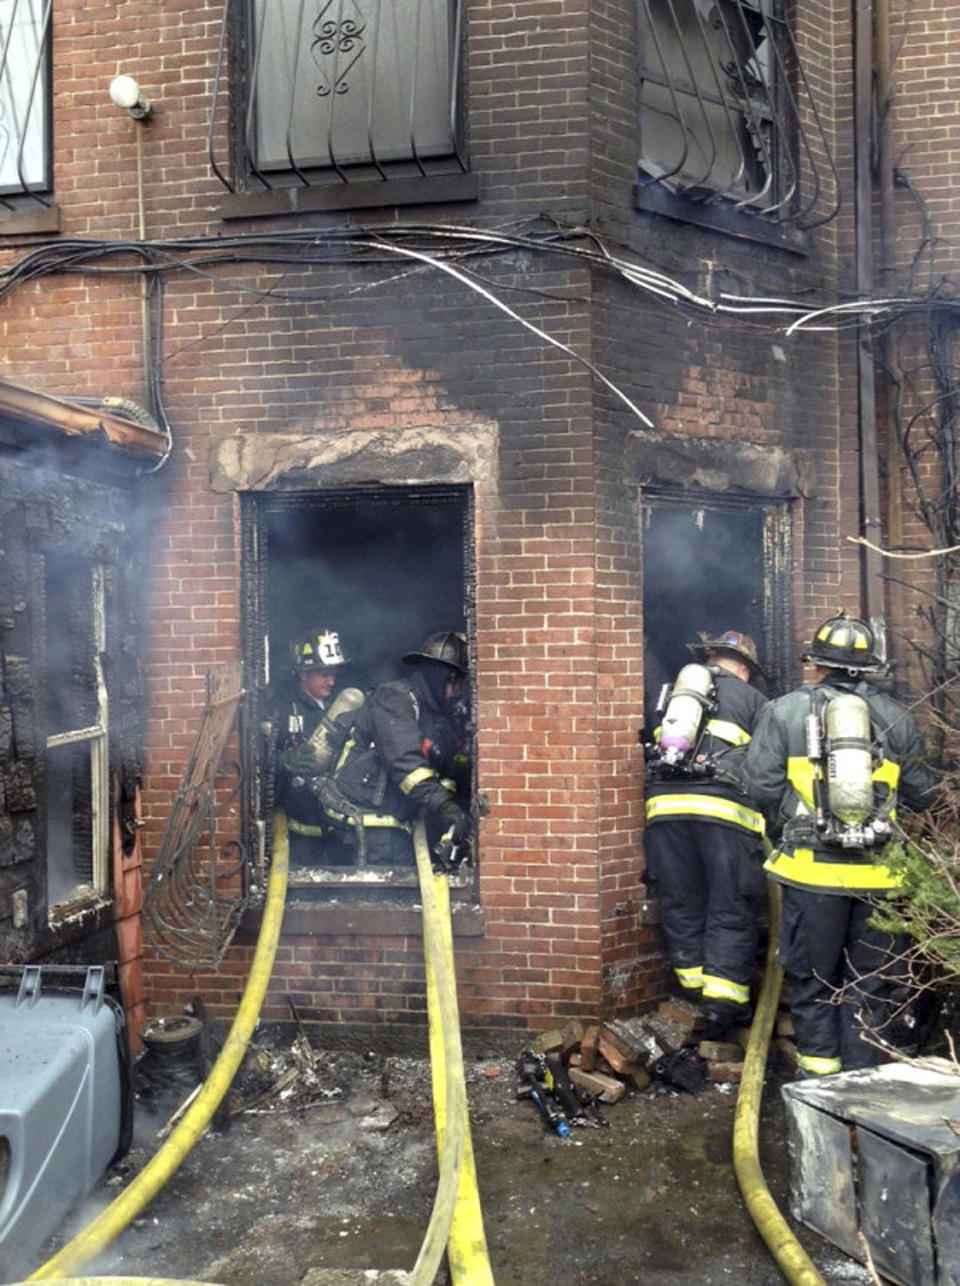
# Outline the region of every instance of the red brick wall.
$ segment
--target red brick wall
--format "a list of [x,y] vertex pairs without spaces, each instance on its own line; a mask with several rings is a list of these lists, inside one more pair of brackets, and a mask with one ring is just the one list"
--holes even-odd
[[[461,1012],[466,1026],[539,1027],[555,1016],[631,1010],[661,993],[665,979],[659,930],[643,916],[641,821],[642,598],[639,515],[644,480],[624,473],[625,450],[639,420],[582,365],[446,275],[351,259],[325,265],[225,263],[195,273],[175,268],[179,250],[169,245],[162,309],[163,392],[175,439],[169,463],[142,481],[136,501],[151,514],[143,665],[150,699],[143,792],[145,860],[149,866],[197,730],[207,667],[240,654],[240,580],[235,497],[210,489],[211,457],[235,435],[381,430],[390,439],[423,426],[492,425],[498,444],[497,475],[478,484],[476,629],[479,784],[492,806],[481,827],[480,914],[456,941]],[[720,278],[745,293],[815,295],[849,260],[850,220],[825,226],[802,256],[635,212],[634,16],[629,0],[468,4],[470,155],[481,186],[478,204],[222,223],[217,208],[223,193],[206,164],[206,116],[221,8],[212,4],[63,1],[55,9],[57,199],[65,237],[128,239],[137,237],[137,139],[141,139],[147,238],[226,237],[302,227],[322,230],[428,220],[493,229],[589,223],[619,249],[701,290]],[[521,249],[482,261],[484,287],[600,368],[670,436],[733,439],[798,453],[806,472],[790,493],[797,539],[796,610],[799,637],[841,600],[856,605],[856,473],[850,344],[825,335],[796,341],[673,307],[567,257]],[[140,281],[134,277],[53,274],[27,285],[0,306],[4,351],[11,377],[67,394],[113,393],[144,401]],[[424,988],[419,932],[403,917],[367,933],[297,928],[284,934],[264,1017],[288,1020],[287,993],[332,1023],[423,1028]],[[189,976],[148,952],[144,969],[149,1013],[168,1012],[199,993],[216,1016],[232,1013],[250,962],[248,928],[215,975]],[[849,169],[848,32],[833,6],[811,5],[811,29],[832,30],[836,48],[817,62],[828,132]],[[119,69],[136,76],[156,107],[155,121],[140,130],[107,102],[106,86]],[[0,261],[14,263],[26,248],[0,241]]]

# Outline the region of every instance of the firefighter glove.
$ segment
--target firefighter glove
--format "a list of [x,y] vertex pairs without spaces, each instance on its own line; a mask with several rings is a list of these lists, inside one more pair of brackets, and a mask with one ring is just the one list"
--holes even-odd
[[439,810],[438,815],[445,832],[453,831],[451,837],[454,843],[460,845],[472,836],[474,828],[472,818],[452,800],[443,804]]
[[296,747],[291,747],[282,753],[280,761],[285,771],[292,775],[308,777],[317,774],[320,770],[320,764],[314,751],[310,744],[306,743]]

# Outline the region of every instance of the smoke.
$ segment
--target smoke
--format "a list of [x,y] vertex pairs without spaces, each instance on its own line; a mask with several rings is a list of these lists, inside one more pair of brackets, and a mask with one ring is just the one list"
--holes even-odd
[[680,667],[692,658],[686,644],[697,641],[701,631],[713,635],[730,628],[752,635],[762,653],[764,642],[764,514],[758,509],[709,509],[691,504],[686,506],[653,504],[644,509],[643,548],[645,668],[645,703],[648,721],[662,684],[673,680]]
[[406,500],[386,491],[381,494],[315,496],[296,505],[282,504],[268,514],[267,609],[272,681],[279,681],[288,667],[292,646],[297,637],[319,628],[336,630],[345,654],[354,665],[348,681],[363,688],[394,677],[403,671],[399,658],[404,652],[418,649],[429,634],[440,629],[465,629],[464,498],[448,492],[425,503],[412,490]]

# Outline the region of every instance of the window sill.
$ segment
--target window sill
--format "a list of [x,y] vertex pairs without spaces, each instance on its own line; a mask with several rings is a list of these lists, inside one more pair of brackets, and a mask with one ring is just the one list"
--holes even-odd
[[231,194],[219,207],[219,214],[225,221],[250,218],[274,217],[315,212],[328,212],[412,205],[437,204],[474,201],[478,199],[479,186],[476,174],[457,174],[341,183],[336,185],[300,186],[274,189],[269,191]]
[[664,217],[744,240],[772,246],[802,255],[809,252],[809,237],[790,225],[768,222],[756,215],[740,212],[726,206],[696,202],[671,192],[654,183],[634,185],[634,209]]
[[59,233],[61,229],[61,215],[59,205],[35,206],[28,209],[19,209],[7,214],[0,212],[0,236],[19,236],[29,234],[40,234]]
[[[340,871],[327,869],[293,871],[289,879],[283,925],[283,935],[320,936],[360,935],[365,936],[420,936],[422,932],[422,912],[417,876],[413,871],[400,874],[389,871]],[[451,897],[451,913],[454,936],[475,937],[485,934],[485,916],[476,901],[473,873],[468,871],[447,876]],[[244,912],[238,936],[253,940],[259,931],[262,908],[254,905]]]
[[91,892],[79,896],[72,900],[56,904],[48,910],[48,924],[51,930],[59,933],[88,932],[96,928],[106,919],[112,919],[112,900],[104,894]]

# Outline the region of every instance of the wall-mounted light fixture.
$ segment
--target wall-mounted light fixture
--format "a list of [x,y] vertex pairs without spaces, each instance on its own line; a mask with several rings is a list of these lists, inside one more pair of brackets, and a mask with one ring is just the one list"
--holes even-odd
[[109,87],[110,100],[117,106],[127,111],[134,120],[144,122],[148,120],[152,113],[152,105],[149,100],[144,97],[136,79],[126,75],[119,75],[114,78]]

